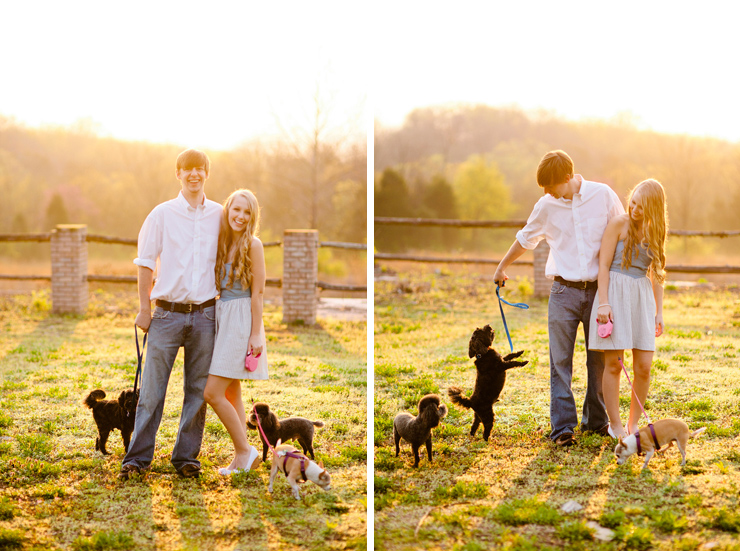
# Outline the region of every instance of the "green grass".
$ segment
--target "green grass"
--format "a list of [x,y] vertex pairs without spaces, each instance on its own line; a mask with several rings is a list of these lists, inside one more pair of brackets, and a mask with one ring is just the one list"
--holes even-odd
[[[366,323],[322,320],[315,327],[282,324],[280,309],[269,304],[264,308],[271,379],[241,384],[244,402],[266,401],[280,418],[295,415],[324,421],[326,427],[315,429],[314,446],[317,459],[322,459],[332,476],[332,490],[326,493],[311,482],[301,486],[301,502],[294,500],[284,476],[276,479],[272,495],[267,490],[270,459],[257,471],[225,478],[215,472],[231,460],[233,449],[228,433],[209,407],[201,455],[203,473],[199,480],[179,479],[169,459],[177,434],[182,398],[182,351],[171,376],[151,470],[142,478],[121,483],[117,477],[124,451],[119,430],[112,433],[108,442],[109,457],[94,450],[97,433],[91,414],[81,401],[92,389],[103,388],[110,398],[132,385],[136,366],[132,326],[136,311],[135,287],[113,290],[92,292],[88,316],[55,316],[28,296],[0,298],[0,549],[143,550],[247,549],[363,549],[366,535],[367,382]],[[248,430],[248,440],[261,450],[257,433]]]
[[[576,445],[564,451],[549,442],[549,372],[546,301],[532,299],[514,286],[505,293],[508,300],[530,303],[530,310],[505,309],[515,350],[524,350],[528,366],[508,371],[506,387],[494,407],[496,422],[488,442],[468,435],[473,414],[450,403],[446,388],[455,385],[472,392],[476,368],[466,354],[471,330],[490,322],[496,332],[494,347],[502,354],[509,351],[490,277],[402,274],[409,287],[421,291],[397,294],[393,283],[377,283],[375,310],[375,478],[375,542],[378,550],[581,549],[695,549],[710,542],[719,549],[740,549],[735,542],[740,524],[740,455],[736,445],[740,432],[740,383],[737,373],[737,329],[723,312],[736,310],[740,300],[739,288],[689,290],[681,288],[666,290],[664,312],[667,333],[657,339],[647,409],[653,419],[676,417],[684,419],[693,431],[705,425],[707,432],[689,442],[685,468],[675,446],[653,458],[644,473],[640,457],[632,457],[622,466],[616,465],[611,438],[576,433]],[[416,416],[418,399],[425,392],[440,393],[450,412],[432,434],[433,462],[424,453],[418,469],[414,469],[410,446],[403,441],[399,458],[394,457],[391,422],[398,412],[408,411]],[[580,414],[586,387],[584,335],[580,329],[576,345],[573,389]],[[612,541],[595,540],[589,520],[614,532]],[[623,376],[620,398],[623,421],[627,418],[630,391]],[[560,511],[560,506],[573,499],[584,508],[568,515]],[[387,331],[388,327],[417,327],[414,331]],[[631,376],[631,352],[624,359]]]
[[0,526],[0,549],[4,550],[21,549],[24,545],[26,539],[21,531],[10,529]]
[[129,550],[136,549],[136,545],[134,540],[129,534],[119,533],[99,532],[90,537],[79,537],[74,540],[71,548],[75,551],[86,551]]
[[561,516],[559,512],[552,507],[535,499],[518,499],[511,502],[504,503],[498,506],[494,512],[494,518],[501,523],[513,526],[529,524],[548,525],[557,525],[561,520]]

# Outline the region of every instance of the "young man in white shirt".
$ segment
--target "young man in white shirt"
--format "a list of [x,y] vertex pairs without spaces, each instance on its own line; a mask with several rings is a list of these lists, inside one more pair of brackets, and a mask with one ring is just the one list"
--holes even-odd
[[[179,474],[187,478],[200,476],[199,454],[205,425],[206,407],[203,396],[212,356],[215,333],[215,267],[218,236],[223,207],[205,197],[204,188],[210,169],[210,161],[205,153],[193,149],[182,152],[177,158],[176,175],[182,188],[177,197],[155,207],[145,220],[138,238],[138,257],[133,261],[138,267],[138,289],[140,309],[134,323],[149,335],[134,431],[119,476],[123,479],[149,468],[153,459],[156,434],[161,420],[169,377],[180,347],[184,347],[184,396],[177,439],[170,459]],[[152,287],[154,271],[158,271],[156,282]],[[151,310],[152,300],[156,306]]]
[[[585,334],[588,335],[590,314],[597,290],[598,255],[602,237],[608,221],[625,211],[616,193],[605,184],[587,181],[574,172],[573,160],[562,150],[547,152],[540,162],[537,173],[537,181],[544,191],[544,195],[536,204],[524,228],[516,234],[516,239],[494,273],[494,281],[502,287],[508,278],[505,273],[506,268],[527,250],[533,250],[543,238],[547,241],[550,251],[546,266],[546,276],[554,280],[549,298],[548,323],[551,381],[551,439],[559,446],[572,446],[574,430],[578,423],[576,406],[571,386],[575,340],[579,323],[583,323]],[[608,420],[602,394],[602,379],[604,367],[603,353],[589,350],[586,339],[588,381],[581,422],[581,430],[607,434]]]

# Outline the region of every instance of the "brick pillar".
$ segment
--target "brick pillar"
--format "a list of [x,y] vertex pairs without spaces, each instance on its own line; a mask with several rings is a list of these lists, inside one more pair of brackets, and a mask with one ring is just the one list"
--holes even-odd
[[289,323],[299,321],[312,325],[316,323],[318,291],[317,287],[318,275],[318,230],[285,230],[283,250],[284,260],[282,288],[283,298],[283,322]]
[[545,277],[545,269],[550,250],[551,249],[544,238],[535,249],[534,252],[534,294],[535,298],[543,298],[548,297],[552,283],[553,282]]
[[88,288],[87,277],[88,261],[86,237],[86,225],[66,225],[59,225],[52,231],[51,244],[52,298],[52,311],[56,314],[84,314],[86,310],[88,301]]

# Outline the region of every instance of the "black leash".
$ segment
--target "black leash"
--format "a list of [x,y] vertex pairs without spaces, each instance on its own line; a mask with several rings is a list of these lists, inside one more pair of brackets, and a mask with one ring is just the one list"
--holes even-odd
[[[136,395],[142,374],[142,365],[144,354],[144,347],[146,346],[147,334],[145,331],[141,349],[139,346],[138,333],[138,329],[135,324],[135,339],[136,343],[137,363],[137,370],[135,375],[134,390],[134,399],[136,399]],[[131,413],[127,412],[127,416]]]

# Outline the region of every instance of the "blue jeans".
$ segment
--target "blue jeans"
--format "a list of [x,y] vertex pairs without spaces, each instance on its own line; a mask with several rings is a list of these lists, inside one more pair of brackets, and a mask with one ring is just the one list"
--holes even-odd
[[550,413],[552,431],[549,437],[554,440],[563,433],[573,433],[578,423],[576,405],[571,387],[574,349],[579,323],[583,323],[586,340],[587,359],[586,363],[588,378],[581,422],[581,430],[599,430],[608,423],[602,392],[602,379],[604,368],[604,356],[602,352],[590,351],[588,347],[588,340],[590,316],[597,289],[584,290],[565,286],[557,281],[552,284],[549,300],[548,322],[551,383],[550,392],[551,396]]
[[171,312],[158,307],[153,311],[151,324],[149,329],[146,359],[142,374],[140,394],[135,421],[135,426],[128,451],[122,465],[132,464],[142,469],[148,468],[153,460],[156,434],[160,425],[169,378],[180,347],[184,347],[184,396],[177,439],[171,457],[171,462],[178,471],[186,464],[201,465],[197,458],[200,452],[203,437],[207,407],[203,397],[210,366],[215,337],[215,305],[199,312],[185,313]]

